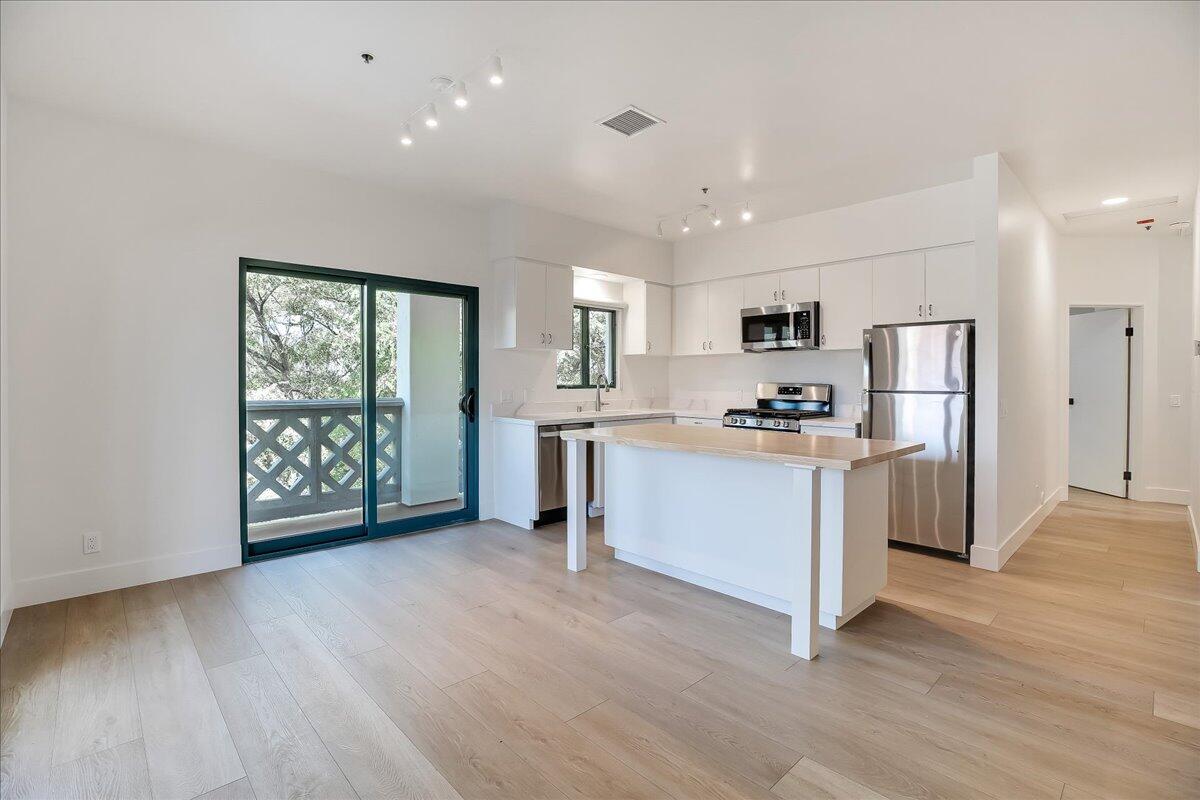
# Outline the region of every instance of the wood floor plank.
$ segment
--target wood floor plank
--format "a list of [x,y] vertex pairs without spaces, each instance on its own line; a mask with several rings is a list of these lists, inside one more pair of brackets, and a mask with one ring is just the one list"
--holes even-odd
[[772,792],[785,800],[887,800],[884,796],[825,767],[815,760],[806,757],[797,763],[773,788]]
[[151,788],[145,752],[141,738],[101,751],[93,752],[73,761],[53,767],[50,797],[77,800],[152,800],[153,796]]
[[174,604],[176,600],[170,581],[162,581],[154,583],[145,584],[121,590],[122,598],[126,613],[149,610],[164,605]]
[[48,795],[68,603],[61,601],[14,610],[0,655],[0,799],[41,798]]
[[141,733],[124,608],[119,590],[71,599],[68,605],[53,761],[57,765],[140,738]]
[[255,793],[264,798],[283,798],[304,797],[337,799],[357,797],[333,759],[265,655],[258,656],[210,669],[208,675],[232,737]]
[[250,624],[287,615],[293,613],[290,606],[253,563],[221,571],[216,573],[230,599],[238,610],[246,624]]
[[202,662],[207,669],[260,654],[261,649],[215,574],[209,573],[172,580],[172,587]]
[[450,687],[446,691],[456,702],[487,727],[507,745],[554,783],[561,792],[573,798],[662,798],[665,792],[626,764],[561,721],[492,673],[487,672]]
[[564,796],[550,782],[459,706],[419,670],[388,646],[343,661],[345,666],[376,702],[459,793],[469,798],[558,798]]
[[733,772],[709,768],[705,755],[659,729],[625,708],[611,702],[606,702],[569,721],[570,726],[617,757],[675,797],[715,800],[732,800],[736,798],[771,799],[771,792]]
[[1155,716],[1195,728],[1200,729],[1200,693],[1185,695],[1164,691],[1155,691],[1153,712]]
[[387,595],[354,575],[346,566],[340,566],[312,571],[318,581],[373,630],[380,638],[421,670],[439,686],[449,685],[484,671],[485,667],[440,634],[431,626],[425,624],[407,608],[394,603]]
[[259,800],[248,778],[244,778],[211,791],[195,800]]
[[[384,641],[313,577],[297,560],[287,559],[257,565],[274,587],[287,601],[295,614],[314,632],[323,644],[339,657],[348,657],[383,645]],[[330,562],[309,562],[335,566],[341,566],[335,559]]]
[[314,633],[295,615],[254,624],[252,629],[270,660],[355,791],[363,798],[457,798],[461,797],[409,739],[366,693]]
[[195,797],[243,777],[245,773],[178,605],[173,603],[127,614],[134,672],[150,779],[156,797]]

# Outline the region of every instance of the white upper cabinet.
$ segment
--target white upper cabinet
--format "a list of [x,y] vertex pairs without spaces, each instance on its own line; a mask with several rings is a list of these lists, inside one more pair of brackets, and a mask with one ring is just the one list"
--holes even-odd
[[744,304],[743,279],[729,279],[709,282],[707,302],[708,353],[741,353],[741,319],[740,314]]
[[737,278],[676,287],[673,291],[674,303],[673,323],[674,333],[673,355],[691,355],[731,353],[741,352],[741,323],[740,313],[744,302],[743,279]]
[[819,299],[819,280],[820,270],[816,268],[808,268],[748,277],[744,279],[744,307],[756,307],[812,301]]
[[928,251],[925,255],[926,259],[926,320],[951,320],[974,319],[976,284],[975,252],[973,244]]
[[708,284],[692,284],[673,288],[673,354],[678,355],[697,355],[707,352],[708,330]]
[[744,299],[745,307],[758,307],[776,305],[781,303],[780,296],[780,277],[778,273],[750,276],[744,279]]
[[872,263],[865,260],[820,268],[820,347],[827,350],[846,349],[860,349],[862,345],[862,331],[872,326]]
[[624,285],[624,299],[628,306],[625,316],[623,351],[625,355],[670,355],[672,351],[672,294],[670,288],[659,284],[637,281]]
[[495,262],[495,347],[503,349],[570,349],[572,345],[573,273],[570,268],[517,258],[508,258]]
[[820,268],[807,268],[786,271],[779,274],[780,303],[800,303],[819,300],[820,294]]
[[873,271],[872,314],[874,324],[899,324],[925,321],[925,253],[918,252],[901,254],[875,259],[871,262]]

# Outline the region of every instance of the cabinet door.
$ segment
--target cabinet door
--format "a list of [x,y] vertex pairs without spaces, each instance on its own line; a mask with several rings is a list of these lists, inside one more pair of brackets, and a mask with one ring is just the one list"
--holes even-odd
[[752,276],[744,279],[744,307],[757,307],[781,304],[779,274],[773,274]]
[[548,346],[546,339],[546,267],[541,264],[518,259],[515,263],[514,272],[515,291],[514,296],[515,309],[516,347],[526,349],[540,349]]
[[787,271],[779,274],[780,302],[785,303],[798,303],[818,300],[820,295],[820,270],[816,268],[807,268]]
[[876,259],[872,262],[873,268],[873,324],[893,324],[925,321],[925,253],[908,253]]
[[672,300],[670,288],[659,284],[646,284],[645,300],[646,320],[646,353],[651,355],[666,356],[671,354],[672,320]]
[[857,438],[857,432],[856,428],[848,428],[827,426],[809,425],[801,425],[800,432],[807,435],[830,436],[848,438]]
[[872,326],[872,266],[870,260],[820,268],[820,314],[821,348],[829,350],[840,349],[862,349],[862,331]]
[[974,245],[955,247],[926,252],[926,318],[934,320],[952,320],[975,319],[976,270]]
[[[626,355],[642,355],[647,353],[649,346],[648,319],[648,285],[644,282],[638,281],[625,284],[622,297],[628,306],[624,315],[623,338],[621,344],[622,352]],[[670,301],[668,292],[668,310]]]
[[708,288],[707,312],[707,321],[709,348],[708,353],[741,353],[741,311],[744,306],[743,280],[739,278],[709,282]]
[[573,345],[573,305],[574,301],[573,272],[570,268],[545,266],[545,324],[547,336],[547,346],[556,350],[571,349]]
[[695,355],[707,352],[707,313],[708,284],[694,284],[677,287],[673,290],[673,354],[678,355]]

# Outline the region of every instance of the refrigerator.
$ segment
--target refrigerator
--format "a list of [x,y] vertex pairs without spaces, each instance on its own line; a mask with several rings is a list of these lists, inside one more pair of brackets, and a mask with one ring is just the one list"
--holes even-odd
[[864,385],[863,402],[863,436],[867,438],[922,442],[926,450],[890,462],[889,539],[967,556],[973,537],[973,453],[974,325],[970,322],[876,326],[863,332]]

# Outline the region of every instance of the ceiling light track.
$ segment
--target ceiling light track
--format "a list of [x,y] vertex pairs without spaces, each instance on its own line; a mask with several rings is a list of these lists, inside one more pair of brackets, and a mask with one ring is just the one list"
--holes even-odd
[[[684,234],[689,233],[692,229],[689,218],[700,215],[707,218],[713,228],[719,228],[722,224],[723,220],[719,206],[707,202],[702,202],[678,213],[679,223],[679,231]],[[743,223],[750,223],[754,217],[749,200],[718,205],[735,210]],[[657,238],[664,238],[663,226],[677,215],[669,214],[657,218]],[[707,198],[709,191],[709,187],[702,187],[701,192]]]
[[451,105],[460,110],[466,110],[470,105],[470,97],[468,93],[468,83],[476,83],[485,81],[493,87],[498,87],[504,84],[503,65],[499,54],[493,54],[480,66],[461,77],[436,76],[430,80],[435,89],[435,96],[419,106],[402,120],[397,141],[402,147],[409,148],[414,144],[413,129],[413,121],[419,119],[425,129],[432,131],[439,128],[438,106],[445,103],[445,98],[449,97]]

